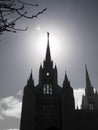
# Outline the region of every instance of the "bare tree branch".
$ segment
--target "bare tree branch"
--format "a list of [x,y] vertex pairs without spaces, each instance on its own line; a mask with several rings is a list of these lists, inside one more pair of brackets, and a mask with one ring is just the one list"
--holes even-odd
[[39,6],[38,3],[34,4],[26,3],[19,0],[16,0],[19,2],[25,5],[35,6]]
[[19,15],[24,17],[28,19],[30,19],[37,18],[40,14],[44,14],[42,13],[48,9],[46,8],[36,14],[31,16],[24,15],[28,13],[26,12],[23,14],[20,13],[19,10],[16,10]]
[[21,29],[19,28],[15,28],[16,23],[23,18],[27,19],[31,19],[38,18],[38,16],[44,13],[45,10],[46,12],[47,8],[44,9],[40,11],[35,14],[31,14],[31,16],[27,15],[29,14],[29,11],[25,9],[27,9],[27,5],[28,7],[29,5],[32,10],[34,8],[31,8],[35,6],[36,7],[40,6],[36,3],[35,4],[33,3],[26,3],[21,0],[0,0],[0,34],[1,34],[5,31],[9,32],[13,32],[16,33],[18,31],[26,31],[27,29],[27,27]]

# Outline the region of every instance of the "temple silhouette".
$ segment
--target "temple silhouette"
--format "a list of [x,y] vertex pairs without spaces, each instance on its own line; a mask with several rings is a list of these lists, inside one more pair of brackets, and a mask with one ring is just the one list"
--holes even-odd
[[88,66],[85,66],[86,74],[86,82],[85,95],[83,95],[82,100],[81,108],[85,110],[86,109],[93,110],[97,110],[98,108],[98,94],[96,89],[94,92],[94,89],[92,85],[91,84],[91,83],[88,72],[87,67]]
[[87,68],[87,66],[85,67],[86,71],[86,83],[85,94],[82,99],[81,109],[75,109],[75,101],[73,92],[73,88],[72,88],[66,72],[65,70],[65,75],[63,83],[63,87],[59,86],[58,83],[58,73],[56,64],[54,67],[51,57],[49,42],[49,33],[47,33],[47,46],[45,60],[43,61],[43,65],[40,65],[39,72],[39,83],[35,87],[33,77],[31,72],[30,76],[27,82],[27,84],[24,88],[23,98],[22,103],[22,108],[20,126],[20,130],[46,130],[50,129],[69,130],[78,129],[82,130],[89,129],[96,129],[98,121],[98,96],[97,91],[94,91],[94,89],[91,84]]

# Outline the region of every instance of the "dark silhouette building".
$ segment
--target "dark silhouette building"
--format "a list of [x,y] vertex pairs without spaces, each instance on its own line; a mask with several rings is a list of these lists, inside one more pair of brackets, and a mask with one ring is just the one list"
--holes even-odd
[[97,109],[98,111],[98,95],[96,89],[94,92],[94,89],[92,85],[91,84],[91,83],[88,72],[87,67],[88,66],[85,66],[86,74],[86,84],[85,95],[83,95],[81,108],[87,110],[87,109],[90,110],[96,110]]
[[[31,73],[28,82],[27,80],[27,84],[24,89],[22,105],[21,119],[20,126],[20,130],[38,130],[55,129],[66,130],[73,128],[71,127],[78,129],[80,126],[80,129],[84,128],[84,126],[88,128],[88,125],[91,121],[91,124],[96,125],[95,121],[96,122],[98,122],[98,112],[96,111],[92,111],[79,110],[75,110],[75,104],[73,92],[73,88],[71,86],[65,70],[65,75],[63,83],[63,87],[59,86],[58,83],[58,74],[56,64],[54,67],[51,57],[50,49],[49,44],[49,33],[47,33],[48,37],[48,40],[46,54],[45,60],[43,61],[43,65],[40,65],[39,74],[39,82],[37,86],[34,85],[34,79],[33,81],[32,71]],[[94,117],[95,123],[93,120]]]

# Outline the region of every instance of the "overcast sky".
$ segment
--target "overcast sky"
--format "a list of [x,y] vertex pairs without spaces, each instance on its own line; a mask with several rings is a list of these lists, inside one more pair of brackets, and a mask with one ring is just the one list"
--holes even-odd
[[[11,33],[4,33],[0,38],[1,39],[0,44],[0,91],[1,105],[5,103],[11,102],[15,108],[15,104],[12,102],[19,103],[18,112],[20,109],[20,98],[14,96],[23,89],[26,84],[30,74],[31,69],[32,69],[35,82],[35,86],[38,82],[38,72],[40,64],[43,62],[45,56],[47,41],[46,39],[47,37],[46,31],[50,32],[50,45],[51,53],[54,64],[56,63],[58,70],[58,74],[59,84],[62,85],[64,77],[64,71],[66,70],[73,89],[77,89],[81,90],[81,88],[85,88],[85,64],[87,64],[88,70],[90,77],[92,85],[98,90],[98,0],[38,0],[39,5],[38,9],[34,10],[34,12],[42,10],[43,8],[47,8],[46,12],[38,18],[31,21],[21,22],[16,26],[23,27],[28,26],[29,28],[27,32],[19,32],[15,34]],[[3,129],[11,129],[10,122],[6,127],[3,121],[2,128]],[[13,121],[19,122],[19,117],[13,117]],[[7,116],[5,122],[6,122],[8,118],[8,114],[4,113],[2,114]],[[19,128],[13,124],[13,128]],[[7,108],[11,109],[11,106],[7,106]],[[2,121],[4,117],[1,117]]]
[[[4,34],[0,42],[0,97],[3,97],[11,95],[15,93],[24,87],[29,76],[31,69],[33,70],[33,76],[35,80],[35,84],[37,84],[38,78],[38,72],[40,64],[42,63],[45,56],[47,41],[46,39],[44,45],[41,39],[42,39],[47,37],[46,32],[50,32],[50,38],[51,38],[50,45],[52,58],[54,62],[57,65],[58,69],[59,84],[61,85],[63,81],[64,77],[64,71],[66,70],[72,86],[74,88],[80,88],[85,87],[85,64],[87,64],[88,69],[91,80],[93,86],[97,89],[98,85],[98,68],[97,70],[98,62],[98,1],[96,0],[48,0],[40,0],[39,3],[40,7],[37,9],[40,10],[47,7],[47,11],[37,19],[35,19],[32,21],[23,23],[23,21],[18,25],[22,27],[25,26],[29,26],[29,30],[26,32],[18,32],[17,34],[7,33]],[[51,36],[54,37],[53,42]]]

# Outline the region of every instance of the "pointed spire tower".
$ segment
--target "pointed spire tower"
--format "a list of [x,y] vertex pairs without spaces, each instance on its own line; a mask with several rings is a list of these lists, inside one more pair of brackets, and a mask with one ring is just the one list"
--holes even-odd
[[31,86],[34,85],[34,82],[32,74],[32,69],[30,75],[30,76],[28,80],[27,84]]
[[43,62],[43,66],[40,66],[39,73],[39,83],[42,87],[44,83],[45,84],[57,85],[58,81],[57,80],[57,67],[55,66],[54,68],[53,63],[53,62],[51,58],[50,48],[49,43],[49,32],[47,32],[47,45],[45,59]]
[[94,92],[93,87],[92,87],[90,79],[87,68],[87,65],[85,65],[86,78],[86,91],[87,95],[92,95]]
[[90,79],[87,68],[87,65],[85,65],[86,78],[86,88],[87,88],[91,87],[91,83]]
[[32,71],[32,69],[30,75],[29,80],[33,80]]
[[47,62],[51,61],[51,56],[49,43],[49,32],[47,32],[47,41],[48,39],[47,43],[47,47],[46,54],[46,58],[45,58]]
[[68,79],[66,71],[65,70],[65,75],[63,85],[65,87],[70,87],[70,83]]
[[[73,89],[70,84],[70,81],[68,79],[66,71],[65,70],[65,75],[63,83],[62,94],[62,98],[63,110],[63,114],[65,118],[66,116],[66,119],[69,123],[72,119],[73,121],[75,107],[75,103],[74,98]],[[70,118],[71,117],[73,118]]]
[[84,109],[92,110],[96,108],[95,101],[94,96],[95,98],[94,93],[95,95],[94,90],[94,89],[91,84],[90,78],[88,72],[86,64],[85,66],[86,80],[86,86],[85,91],[85,95],[83,95],[82,100],[81,108]]

